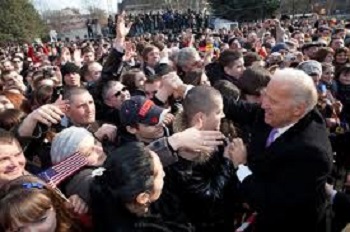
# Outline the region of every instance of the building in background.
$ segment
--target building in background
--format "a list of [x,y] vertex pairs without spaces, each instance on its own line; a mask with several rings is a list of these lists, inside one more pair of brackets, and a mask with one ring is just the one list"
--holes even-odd
[[48,25],[51,30],[55,30],[57,33],[57,38],[60,38],[62,40],[74,40],[78,37],[81,39],[86,38],[88,34],[87,23],[88,20],[92,21],[92,29],[95,37],[101,34],[101,27],[97,19],[92,19],[90,14],[82,13],[77,9],[68,8],[58,11],[46,11],[42,16],[44,20]]
[[207,4],[207,0],[123,0],[118,6],[119,10],[123,9],[129,13],[141,13],[153,11],[163,11],[167,9],[171,9],[176,10],[183,12],[188,11],[186,10],[190,9],[197,12],[203,12],[206,8]]

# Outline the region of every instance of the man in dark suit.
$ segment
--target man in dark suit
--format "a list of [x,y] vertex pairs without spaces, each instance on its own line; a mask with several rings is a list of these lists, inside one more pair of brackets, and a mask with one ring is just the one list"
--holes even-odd
[[231,148],[230,157],[236,166],[248,160],[247,164],[251,171],[250,175],[243,177],[242,186],[244,193],[251,207],[257,210],[256,231],[271,232],[300,232],[325,231],[325,209],[326,199],[325,190],[326,176],[330,173],[332,161],[331,156],[332,152],[323,118],[314,108],[317,102],[317,92],[311,78],[301,71],[291,69],[277,70],[267,87],[262,93],[262,106],[229,100],[225,100],[225,111],[226,117],[242,124],[247,123],[253,125],[252,138],[247,150],[240,139],[234,140],[234,144]]

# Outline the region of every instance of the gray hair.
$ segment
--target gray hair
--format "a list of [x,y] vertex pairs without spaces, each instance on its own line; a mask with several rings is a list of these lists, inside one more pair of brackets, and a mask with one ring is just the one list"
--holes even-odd
[[103,84],[102,91],[101,95],[102,95],[103,100],[106,100],[108,96],[108,91],[119,83],[121,83],[121,82],[113,80],[111,80]]
[[306,110],[305,114],[311,111],[317,104],[318,96],[317,90],[313,81],[311,77],[304,72],[303,71],[289,68],[285,68],[287,69],[277,70],[272,77],[272,81],[278,81],[288,86],[294,102],[297,104],[306,104]]
[[200,56],[199,55],[196,49],[192,47],[185,47],[187,48],[183,48],[178,52],[177,59],[177,65],[182,68],[186,66],[190,60],[193,60]]

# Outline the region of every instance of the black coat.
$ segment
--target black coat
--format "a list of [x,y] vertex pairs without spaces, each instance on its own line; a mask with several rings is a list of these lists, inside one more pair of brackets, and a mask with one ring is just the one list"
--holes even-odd
[[[94,230],[92,231],[99,232],[164,232],[192,232],[194,231],[191,225],[187,224],[180,224],[171,222],[167,222],[162,219],[159,215],[153,215],[151,214],[143,216],[137,216],[131,213],[124,207],[119,205],[114,205],[111,200],[108,206],[94,202],[92,205],[92,214],[94,223]],[[99,206],[95,207],[95,203],[99,204]]]
[[112,124],[118,127],[120,124],[120,117],[119,110],[106,105],[107,104],[102,104],[97,107],[96,118],[96,120],[98,120],[104,123]]
[[115,49],[112,49],[104,65],[103,64],[103,68],[101,76],[101,80],[102,82],[106,82],[110,80],[120,80],[120,77],[123,71],[126,67],[125,62],[124,64],[123,59],[124,53],[120,52]]
[[216,62],[208,64],[205,68],[206,74],[212,86],[214,86],[217,81],[222,80],[226,80],[234,84],[237,88],[241,89],[241,85],[238,78],[228,75],[224,72],[224,70],[219,63]]
[[264,112],[259,106],[241,102],[225,101],[225,113],[228,118],[240,123],[249,123],[253,125],[252,140],[248,147],[248,167],[254,172],[243,181],[242,186],[249,203],[258,213],[256,226],[257,231],[267,231],[271,232],[278,231],[319,232],[326,229],[322,223],[325,215],[325,207],[326,197],[325,190],[326,176],[330,173],[332,162],[332,152],[325,124],[323,119],[317,110],[313,110],[273,142],[269,147],[265,148],[267,139],[272,128],[264,122]]
[[337,192],[334,198],[333,203],[334,221],[332,221],[333,231],[338,232],[336,231],[341,231],[349,222],[350,224],[350,196],[346,194],[341,192]]
[[[233,231],[235,204],[238,203],[238,180],[232,162],[222,156],[223,150],[215,152],[209,160],[203,163],[197,163],[186,160],[180,157],[178,162],[165,168],[166,176],[162,199],[158,202],[169,207],[168,212],[173,213],[170,216],[162,210],[162,215],[166,215],[177,220],[186,220],[183,222],[189,222],[194,225],[197,231],[205,232],[228,231]],[[163,204],[162,200],[166,201]]]

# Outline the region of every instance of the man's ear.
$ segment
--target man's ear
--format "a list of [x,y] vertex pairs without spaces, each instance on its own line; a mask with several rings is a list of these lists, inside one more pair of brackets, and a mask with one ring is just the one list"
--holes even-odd
[[228,71],[229,67],[225,66],[224,68],[224,72],[227,73],[229,73],[229,69]]
[[198,129],[201,130],[203,127],[203,123],[205,115],[201,112],[199,112],[195,114],[192,120],[192,126],[193,126]]
[[128,132],[131,134],[136,134],[137,130],[136,128],[130,126],[126,126],[127,133]]
[[67,106],[64,113],[65,113],[65,114],[69,119],[70,117],[70,111],[71,107],[72,106],[68,105]]
[[296,105],[293,111],[294,116],[299,117],[305,114],[307,106],[305,105],[307,104],[299,104],[297,105]]
[[141,205],[145,205],[149,203],[150,201],[150,194],[145,192],[138,194],[138,196],[136,198],[136,202]]

